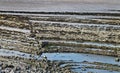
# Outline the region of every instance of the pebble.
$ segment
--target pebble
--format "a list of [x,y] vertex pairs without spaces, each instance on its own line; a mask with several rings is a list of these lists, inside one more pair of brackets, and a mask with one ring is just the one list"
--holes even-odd
[[11,70],[10,73],[14,73],[14,70]]
[[1,45],[0,48],[1,49],[2,49]]
[[4,65],[2,64],[4,63],[0,63],[0,66]]
[[15,69],[16,71],[20,71],[21,69],[18,65]]
[[86,71],[86,69],[84,68],[80,69],[83,71]]
[[119,58],[115,58],[115,61],[118,62],[120,61],[120,59]]
[[2,67],[2,69],[5,69],[8,65],[7,64],[3,64]]
[[26,70],[30,69],[31,66],[29,64],[27,67],[26,65]]

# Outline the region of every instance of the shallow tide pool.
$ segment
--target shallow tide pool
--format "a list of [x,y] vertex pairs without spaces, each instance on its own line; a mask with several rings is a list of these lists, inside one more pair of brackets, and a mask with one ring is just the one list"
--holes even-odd
[[[72,69],[71,70],[75,72],[79,73],[83,72],[81,73],[90,73],[88,72],[92,73],[90,72],[95,73],[120,73],[117,71],[106,70],[100,69],[96,69],[92,68],[94,69],[88,68],[83,68],[86,66],[96,66],[93,64],[82,64],[82,62],[87,61],[88,62],[92,62],[90,63],[94,62],[107,63],[108,64],[119,65],[120,67],[120,62],[115,62],[115,57],[108,56],[96,55],[90,54],[76,53],[43,53],[42,56],[46,56],[48,59],[49,60],[53,60],[51,61],[57,60],[62,61],[66,61],[70,62],[68,61],[75,63],[76,61],[77,66],[72,66]],[[64,66],[68,65],[66,64],[62,65]]]
[[61,60],[65,61],[69,60],[67,61],[80,62],[86,61],[91,62],[98,62],[112,64],[120,65],[120,62],[115,62],[115,58],[117,57],[106,56],[98,55],[90,54],[76,53],[43,53],[42,56],[46,56],[49,60]]

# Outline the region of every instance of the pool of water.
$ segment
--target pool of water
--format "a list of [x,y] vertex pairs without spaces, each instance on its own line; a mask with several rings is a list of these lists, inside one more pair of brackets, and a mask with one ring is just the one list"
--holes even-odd
[[51,61],[57,60],[62,61],[71,62],[74,64],[69,63],[71,64],[64,64],[61,66],[74,65],[76,66],[72,66],[71,70],[78,73],[82,72],[83,73],[93,72],[94,73],[120,73],[116,71],[106,70],[101,69],[87,68],[84,67],[88,66],[93,66],[93,67],[98,65],[90,64],[84,64],[81,62],[85,61],[93,63],[91,62],[97,62],[111,64],[120,66],[120,62],[115,62],[115,57],[106,56],[98,55],[89,54],[77,53],[43,53],[42,56],[46,56],[48,59],[49,60],[53,60]]
[[120,65],[120,62],[115,62],[115,58],[117,57],[106,56],[98,55],[89,54],[77,53],[43,53],[42,56],[48,56],[46,57],[50,60],[61,60],[66,61],[79,62],[87,61],[90,62],[98,62],[112,64]]

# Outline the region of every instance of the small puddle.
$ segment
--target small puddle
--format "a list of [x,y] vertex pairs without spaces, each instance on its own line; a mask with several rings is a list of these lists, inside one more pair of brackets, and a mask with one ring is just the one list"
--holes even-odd
[[48,56],[46,57],[50,60],[61,60],[66,61],[79,62],[87,61],[90,62],[98,62],[112,64],[120,65],[120,62],[115,62],[115,58],[117,57],[106,56],[98,55],[90,54],[76,53],[43,53],[42,56]]
[[[75,72],[80,73],[80,72],[85,73],[91,72],[94,73],[92,72],[97,73],[120,73],[116,71],[105,70],[101,69],[83,68],[86,66],[97,66],[93,64],[83,64],[81,63],[85,61],[93,63],[94,62],[105,63],[115,65],[119,65],[120,67],[120,62],[115,62],[115,57],[106,56],[98,55],[89,54],[77,53],[43,53],[42,56],[45,56],[49,59],[47,60],[55,61],[53,60],[57,61],[55,60],[60,61],[62,61],[75,63],[77,64],[74,64],[78,66],[72,66],[71,70]],[[64,64],[61,66],[65,66],[68,64]]]

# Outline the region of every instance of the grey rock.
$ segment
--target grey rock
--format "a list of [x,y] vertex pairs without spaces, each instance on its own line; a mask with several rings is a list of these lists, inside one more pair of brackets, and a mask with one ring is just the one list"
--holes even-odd
[[16,71],[20,71],[21,69],[18,65],[15,69]]
[[7,64],[3,64],[2,66],[2,70],[3,69],[7,68],[8,65]]
[[0,63],[0,66],[4,65],[2,64],[4,63]]

